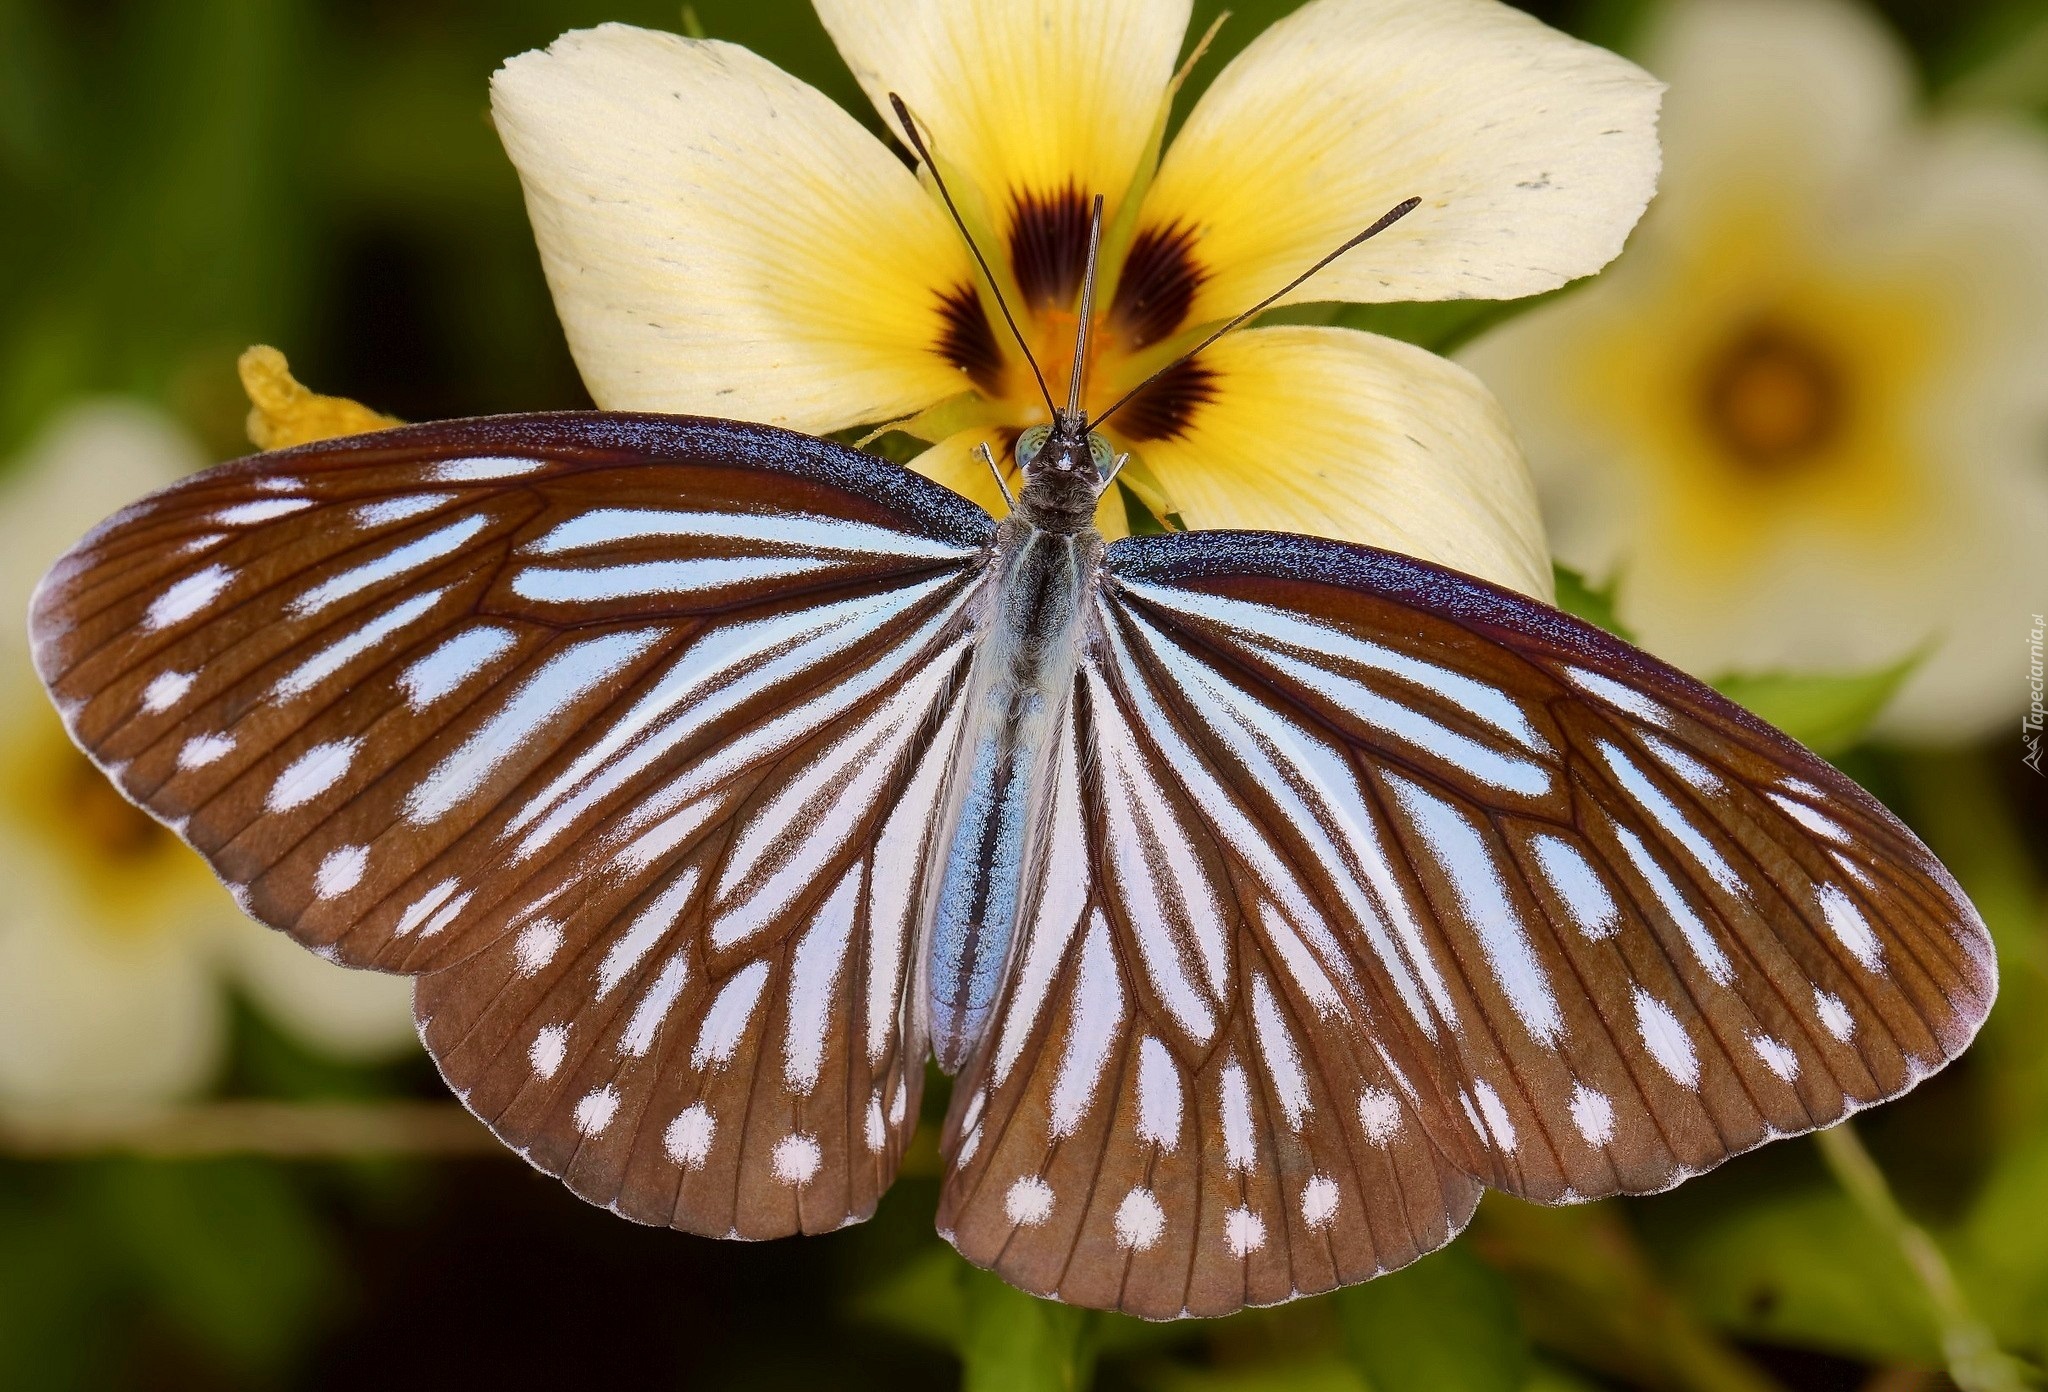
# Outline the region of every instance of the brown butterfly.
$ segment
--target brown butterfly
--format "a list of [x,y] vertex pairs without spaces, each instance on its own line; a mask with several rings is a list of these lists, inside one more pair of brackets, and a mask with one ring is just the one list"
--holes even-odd
[[1550,1203],[1659,1190],[1768,1139],[1818,1128],[1909,1087],[1967,1046],[1996,989],[1989,938],[1955,882],[1911,833],[1840,772],[1699,684],[1579,620],[1468,576],[1357,545],[1270,533],[1210,532],[1100,540],[1089,521],[1115,464],[1077,407],[1018,442],[1026,486],[1004,522],[916,474],[833,443],[732,421],[594,413],[493,418],[400,429],[228,463],[142,501],[94,531],[45,578],[32,612],[36,663],[75,738],[123,790],[202,852],[252,914],[340,963],[414,974],[422,1037],[458,1097],[531,1162],[630,1219],[741,1239],[830,1230],[871,1214],[915,1125],[927,1055],[954,1073],[939,1224],[961,1253],[1030,1291],[1151,1317],[1214,1315],[1370,1278],[1448,1242],[1488,1185]]

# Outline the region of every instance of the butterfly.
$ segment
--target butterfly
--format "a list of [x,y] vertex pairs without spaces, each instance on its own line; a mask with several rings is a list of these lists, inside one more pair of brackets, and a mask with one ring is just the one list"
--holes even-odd
[[250,914],[338,963],[414,975],[420,1034],[451,1089],[511,1147],[585,1198],[637,1221],[747,1240],[834,1229],[872,1214],[916,1126],[929,1056],[952,1074],[938,1224],[962,1254],[1031,1292],[1154,1318],[1221,1314],[1373,1277],[1449,1242],[1489,1186],[1546,1203],[1658,1191],[1768,1139],[1813,1130],[1906,1089],[1967,1047],[1996,991],[1989,937],[1954,880],[1911,832],[1842,773],[1704,686],[1590,625],[1523,596],[1425,562],[1338,541],[1245,531],[1137,535],[1104,544],[1090,520],[1119,463],[1074,404],[1017,442],[1025,486],[1005,520],[890,462],[832,442],[734,421],[607,413],[509,416],[406,427],[257,456],[205,471],[114,516],[55,564],[33,601],[34,660],[73,737],[123,791],[200,851]]

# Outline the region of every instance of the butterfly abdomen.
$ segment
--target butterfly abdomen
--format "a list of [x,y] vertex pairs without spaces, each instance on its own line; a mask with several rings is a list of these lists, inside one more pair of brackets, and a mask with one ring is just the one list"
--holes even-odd
[[1077,536],[1048,533],[1014,520],[1001,529],[990,628],[976,656],[968,692],[969,712],[935,849],[945,857],[926,881],[938,887],[928,916],[929,1018],[934,1052],[945,1071],[956,1072],[975,1050],[1007,976],[1014,949],[1026,866],[1035,863],[1030,840],[1044,821],[1044,805],[1050,785],[1052,734],[1061,718],[1079,658],[1085,598],[1102,545],[1092,530]]

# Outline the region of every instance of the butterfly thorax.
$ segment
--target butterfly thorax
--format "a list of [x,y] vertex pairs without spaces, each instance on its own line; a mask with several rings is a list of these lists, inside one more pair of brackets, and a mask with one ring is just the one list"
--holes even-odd
[[1026,868],[1041,863],[1035,844],[1048,822],[1055,734],[1063,718],[1080,656],[1088,599],[1102,551],[1102,540],[1086,522],[1072,532],[1042,528],[1021,504],[997,531],[998,559],[985,594],[985,633],[969,677],[966,716],[952,768],[940,834],[933,846],[946,852],[927,907],[927,1014],[934,1051],[946,1072],[958,1071],[980,1042],[1011,966],[1025,905],[1036,887],[1026,881]]

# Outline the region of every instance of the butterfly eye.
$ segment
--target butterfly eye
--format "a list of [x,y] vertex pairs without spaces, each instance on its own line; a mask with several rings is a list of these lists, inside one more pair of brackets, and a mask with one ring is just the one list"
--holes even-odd
[[1047,425],[1029,427],[1019,437],[1016,447],[1016,459],[1020,468],[1028,467],[1031,461],[1038,455],[1051,433],[1051,427]]
[[1108,479],[1112,471],[1114,458],[1112,449],[1108,442],[1098,434],[1090,433],[1088,438],[1091,456],[1098,478]]

